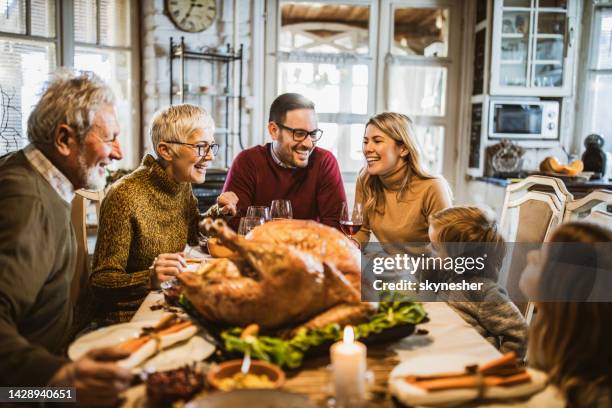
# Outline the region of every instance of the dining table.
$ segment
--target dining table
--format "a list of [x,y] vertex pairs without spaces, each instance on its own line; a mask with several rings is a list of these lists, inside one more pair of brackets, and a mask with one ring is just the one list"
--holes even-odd
[[[367,407],[397,407],[396,403],[392,398],[388,390],[388,381],[391,370],[402,361],[415,357],[426,355],[445,355],[460,354],[467,357],[477,365],[500,357],[501,353],[458,315],[449,305],[443,302],[423,302],[429,320],[418,325],[415,334],[387,344],[369,345],[367,349],[367,366],[372,378],[368,388]],[[331,386],[331,374],[329,356],[323,356],[306,360],[299,369],[287,371],[287,378],[283,390],[307,396],[315,404],[322,407],[328,406],[333,394]],[[159,319],[165,311],[166,306],[163,295],[160,291],[153,291],[148,294],[131,321],[150,321]],[[141,384],[127,391],[125,406],[146,406],[146,397],[145,386]],[[210,391],[203,391],[198,397],[205,397]]]

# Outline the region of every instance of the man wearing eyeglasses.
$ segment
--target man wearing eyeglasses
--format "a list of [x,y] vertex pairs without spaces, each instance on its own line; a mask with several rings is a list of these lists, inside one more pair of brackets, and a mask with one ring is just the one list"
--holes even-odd
[[[331,152],[315,146],[324,134],[319,128],[313,102],[296,93],[287,93],[277,97],[271,105],[268,127],[272,142],[262,146],[255,146],[240,153],[233,162],[224,187],[224,191],[233,191],[238,197],[238,213],[243,216],[250,205],[269,206],[272,200],[286,199],[291,201],[294,218],[315,220],[339,229],[339,216],[346,197],[340,170],[336,159]],[[238,217],[229,222],[233,227],[237,227]]]
[[[129,370],[119,367],[115,361],[127,357],[127,353],[114,349],[93,350],[72,363],[63,354],[72,333],[74,299],[70,299],[77,254],[76,240],[70,217],[71,203],[75,190],[83,188],[96,189],[104,187],[106,166],[122,157],[118,136],[119,132],[112,90],[98,77],[89,73],[77,75],[65,71],[51,81],[29,117],[27,133],[31,143],[22,150],[0,157],[0,385],[16,387],[75,387],[77,401],[83,406],[116,405],[119,394],[129,386],[132,376]],[[79,312],[84,304],[79,304],[75,310]]]

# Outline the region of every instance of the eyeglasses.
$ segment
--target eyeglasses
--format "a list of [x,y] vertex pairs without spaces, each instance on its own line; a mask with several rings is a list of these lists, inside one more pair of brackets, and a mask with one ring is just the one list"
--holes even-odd
[[291,128],[281,124],[275,122],[278,127],[292,132],[292,136],[294,141],[299,142],[304,141],[308,135],[314,143],[321,139],[323,132],[321,129],[316,129],[310,132],[306,131],[308,130]]
[[203,157],[207,156],[209,152],[213,151],[212,152],[213,156],[216,155],[219,149],[219,145],[215,143],[210,144],[206,143],[200,144],[194,144],[181,142],[177,142],[171,141],[173,142],[165,142],[172,144],[177,144],[189,146],[196,149],[198,156]]

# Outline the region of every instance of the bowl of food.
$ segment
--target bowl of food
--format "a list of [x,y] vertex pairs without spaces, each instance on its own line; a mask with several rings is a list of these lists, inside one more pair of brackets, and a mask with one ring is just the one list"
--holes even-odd
[[261,360],[252,360],[248,374],[241,373],[242,360],[238,359],[224,362],[210,369],[207,375],[207,382],[214,388],[223,391],[227,391],[239,389],[278,389],[285,383],[285,374],[278,366]]
[[230,257],[234,255],[234,251],[219,242],[218,238],[209,238],[207,242],[208,253],[213,257],[218,258],[225,258]]

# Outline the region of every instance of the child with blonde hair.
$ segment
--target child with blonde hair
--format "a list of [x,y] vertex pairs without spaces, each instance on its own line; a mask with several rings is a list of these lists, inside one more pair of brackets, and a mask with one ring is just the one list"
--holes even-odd
[[429,219],[429,237],[434,247],[441,246],[445,256],[455,259],[469,257],[478,258],[487,253],[483,268],[466,269],[461,271],[451,270],[437,271],[434,279],[447,282],[465,282],[480,284],[480,289],[475,291],[450,291],[439,294],[463,319],[471,325],[486,339],[503,353],[513,351],[520,357],[524,356],[526,347],[527,324],[517,307],[511,302],[506,292],[497,282],[499,270],[503,261],[506,246],[503,238],[499,232],[495,218],[479,207],[465,206],[445,209],[432,214]]

